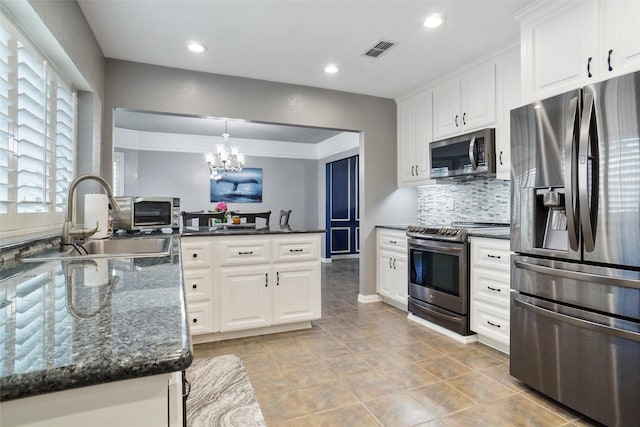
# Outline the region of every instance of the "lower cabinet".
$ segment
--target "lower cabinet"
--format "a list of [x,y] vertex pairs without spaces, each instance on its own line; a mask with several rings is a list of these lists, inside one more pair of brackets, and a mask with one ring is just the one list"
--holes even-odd
[[509,299],[510,279],[510,240],[475,237],[470,237],[471,252],[470,265],[470,288],[471,292],[470,305],[470,329],[478,334],[478,340],[506,353],[509,353],[510,321]]
[[408,300],[407,238],[405,230],[399,230],[378,228],[377,237],[377,293],[382,297],[384,301],[401,308],[406,309]]
[[247,331],[246,336],[277,331],[268,329],[286,330],[287,325],[321,318],[320,234],[302,234],[247,236],[221,236],[183,237],[183,259],[193,257],[194,248],[210,248],[206,265],[191,266],[188,261],[183,263],[188,310],[194,342],[203,342],[226,338],[225,333]]

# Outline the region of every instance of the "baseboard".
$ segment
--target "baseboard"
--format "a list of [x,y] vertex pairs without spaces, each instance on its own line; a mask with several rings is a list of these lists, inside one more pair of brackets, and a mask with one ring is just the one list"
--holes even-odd
[[404,311],[407,312],[408,308],[407,303],[402,303],[386,297],[382,296],[382,301],[387,304]]
[[426,327],[451,338],[463,344],[467,344],[479,341],[478,340],[477,335],[463,336],[455,333],[447,329],[428,321],[409,313],[407,317],[410,321]]
[[508,344],[506,344],[500,343],[490,338],[481,335],[477,335],[478,339],[477,338],[478,342],[497,350],[508,355],[510,351],[510,348]]
[[365,295],[359,294],[358,297],[358,302],[361,303],[372,303],[379,302],[383,301],[381,296],[377,294],[369,295]]
[[276,333],[292,331],[311,328],[312,326],[310,321],[299,322],[279,325],[275,325],[267,327],[234,331],[202,334],[192,336],[192,344],[198,344],[233,339],[255,336]]
[[321,262],[324,263],[331,263],[332,261],[332,259],[330,258],[323,258],[325,257],[321,258]]
[[360,256],[360,254],[345,254],[341,255],[332,255],[331,259],[358,259]]

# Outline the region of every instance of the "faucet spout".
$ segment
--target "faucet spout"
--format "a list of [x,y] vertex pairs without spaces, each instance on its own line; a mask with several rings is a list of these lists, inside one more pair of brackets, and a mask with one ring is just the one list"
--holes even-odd
[[67,196],[67,207],[65,217],[65,221],[63,225],[61,236],[61,245],[71,245],[75,244],[75,238],[81,237],[83,238],[91,236],[97,231],[96,229],[88,230],[84,229],[74,230],[73,217],[73,202],[76,188],[80,182],[87,180],[93,180],[99,183],[105,190],[110,201],[112,210],[118,213],[121,209],[114,197],[112,189],[108,182],[98,175],[92,174],[84,174],[76,177],[69,185]]

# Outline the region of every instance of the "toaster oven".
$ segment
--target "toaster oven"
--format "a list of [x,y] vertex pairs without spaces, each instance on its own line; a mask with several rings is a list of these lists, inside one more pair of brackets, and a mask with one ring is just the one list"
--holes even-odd
[[113,219],[114,223],[114,230],[120,230],[135,231],[166,228],[179,228],[180,224],[180,199],[171,197],[152,197],[130,196],[115,197],[122,211],[116,214]]

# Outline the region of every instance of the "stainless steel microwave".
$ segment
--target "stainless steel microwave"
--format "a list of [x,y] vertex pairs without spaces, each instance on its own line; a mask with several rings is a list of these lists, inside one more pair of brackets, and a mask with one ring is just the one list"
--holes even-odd
[[488,177],[495,176],[496,169],[495,154],[495,132],[493,127],[430,143],[429,145],[431,164],[430,179],[471,179],[477,177]]
[[122,211],[114,214],[114,230],[138,231],[142,230],[166,228],[179,228],[180,224],[180,199],[171,197],[151,197],[129,196],[115,197]]

